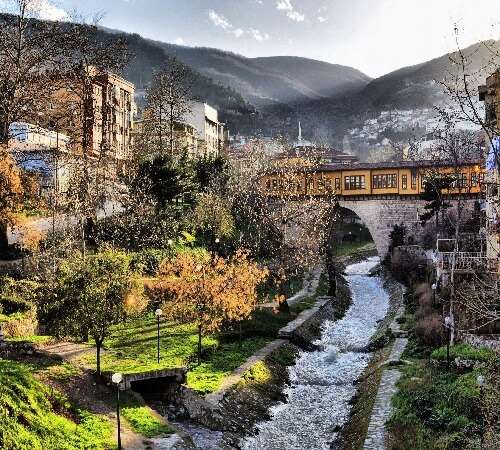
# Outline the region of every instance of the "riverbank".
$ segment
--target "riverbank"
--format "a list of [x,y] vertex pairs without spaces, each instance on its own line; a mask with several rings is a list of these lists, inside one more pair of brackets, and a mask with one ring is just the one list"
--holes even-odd
[[378,262],[377,257],[367,261],[349,266],[346,270],[347,280],[352,292],[352,304],[343,318],[339,320],[327,320],[323,325],[320,339],[315,342],[319,349],[312,352],[301,352],[294,365],[289,370],[291,384],[285,388],[286,401],[278,404],[270,409],[270,420],[259,423],[252,436],[244,439],[240,444],[243,449],[289,450],[300,449],[327,449],[336,440],[342,427],[349,418],[350,403],[356,391],[355,383],[369,362],[370,355],[364,351],[377,327],[377,322],[385,317],[389,306],[388,296],[384,294],[382,279],[376,276],[371,278],[368,273]]
[[[388,436],[385,447],[390,450],[402,449],[423,450],[438,448],[447,449],[496,450],[500,439],[499,420],[500,401],[498,395],[500,387],[500,362],[498,353],[485,347],[476,348],[466,344],[461,344],[450,347],[450,360],[448,365],[446,346],[439,348],[439,342],[425,342],[425,336],[418,330],[417,309],[428,289],[422,284],[416,284],[405,296],[407,311],[401,326],[408,332],[409,338],[408,346],[403,354],[405,364],[400,366],[401,377],[397,383],[397,391],[392,399],[394,410],[392,416],[388,422]],[[478,382],[478,377],[482,377],[483,387]]]
[[352,410],[348,421],[341,431],[336,447],[345,450],[360,450],[364,447],[368,431],[372,418],[383,375],[386,368],[385,364],[389,360],[394,344],[394,338],[392,327],[397,315],[401,314],[403,286],[394,280],[384,267],[380,266],[377,271],[383,279],[383,285],[389,296],[389,304],[388,311],[384,319],[379,322],[377,330],[371,339],[367,349],[373,353],[368,365],[357,382],[357,392],[352,402]]

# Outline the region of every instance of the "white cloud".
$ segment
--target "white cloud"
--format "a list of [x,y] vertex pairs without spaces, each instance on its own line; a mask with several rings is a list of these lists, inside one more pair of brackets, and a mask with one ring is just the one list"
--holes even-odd
[[288,17],[292,20],[297,22],[301,22],[305,20],[305,16],[296,11],[289,11],[287,14]]
[[261,30],[251,28],[250,27],[249,32],[253,38],[257,41],[261,42],[266,41],[270,39],[270,35],[267,33],[259,31]]
[[58,21],[70,19],[68,13],[62,8],[51,2],[48,0],[34,0],[32,8],[33,8],[33,13],[38,17],[43,20],[47,20]]
[[245,31],[243,29],[239,28],[233,30],[233,34],[238,38],[244,35],[245,33]]
[[318,22],[323,23],[327,21],[327,19],[326,18],[322,16],[318,16],[317,18]]
[[291,0],[278,0],[277,2],[277,6],[276,6],[278,10],[293,11],[294,8],[293,7],[291,3]]
[[219,27],[225,30],[229,30],[233,28],[232,24],[226,19],[223,15],[219,14],[213,10],[209,10],[209,17],[212,22],[215,26]]
[[303,22],[305,19],[305,15],[298,12],[294,7],[291,2],[291,0],[278,0],[276,4],[276,7],[278,10],[286,12],[287,17],[291,20],[298,22]]
[[247,35],[260,42],[262,42],[270,39],[270,35],[257,29],[251,28],[247,30],[240,28],[235,28],[231,22],[224,16],[220,14],[213,10],[209,10],[209,18],[214,25],[218,27],[231,34],[237,38],[241,38],[242,36]]
[[[54,1],[44,0],[31,0],[28,6],[28,15],[31,17],[36,17],[43,20],[50,20],[54,21],[63,20],[69,20],[69,16],[67,12]],[[13,0],[0,0],[0,12],[5,12],[14,14],[18,14],[18,8]]]
[[179,45],[185,45],[185,42],[183,38],[181,37],[177,37],[175,41],[176,44]]

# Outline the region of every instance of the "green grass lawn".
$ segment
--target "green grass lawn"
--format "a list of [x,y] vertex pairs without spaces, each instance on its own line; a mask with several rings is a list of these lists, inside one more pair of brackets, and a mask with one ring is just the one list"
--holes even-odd
[[[242,324],[243,339],[240,347],[238,330],[227,330],[216,335],[203,337],[203,356],[201,365],[197,366],[197,331],[195,325],[162,321],[160,328],[160,364],[157,363],[157,326],[155,318],[151,316],[139,320],[129,321],[121,325],[114,327],[112,336],[105,343],[106,350],[102,356],[101,363],[103,372],[121,372],[126,374],[180,367],[188,367],[187,385],[201,393],[212,392],[220,386],[222,380],[242,364],[249,357],[276,337],[277,331],[294,317],[287,313],[274,314],[270,311],[256,311],[252,320]],[[95,368],[95,354],[88,354],[82,357],[82,362],[89,368]]]
[[336,255],[339,256],[346,256],[350,254],[354,253],[373,243],[373,241],[369,240],[363,240],[359,241],[349,242],[344,242],[337,248]]
[[0,423],[0,443],[2,448],[13,450],[66,450],[109,449],[113,448],[112,439],[113,426],[106,417],[94,414],[74,407],[65,396],[42,384],[34,378],[35,367],[13,361],[0,359],[0,409],[2,416]]
[[166,434],[170,434],[174,432],[172,428],[152,414],[149,408],[143,405],[134,397],[130,393],[125,392],[121,400],[121,409],[122,415],[131,427],[133,431],[143,436],[150,438]]
[[[140,319],[128,321],[113,328],[112,336],[105,341],[105,350],[101,358],[102,372],[120,372],[126,374],[182,367],[187,367],[187,385],[202,394],[213,392],[219,388],[223,380],[257,351],[276,338],[279,330],[296,317],[299,312],[312,306],[317,298],[313,296],[306,299],[289,312],[276,313],[269,309],[259,309],[255,311],[251,320],[242,323],[242,343],[239,339],[239,331],[237,327],[225,329],[220,333],[202,338],[203,353],[202,363],[197,365],[197,348],[198,338],[196,325],[164,321],[160,325],[160,364],[157,363],[157,323],[153,315]],[[95,354],[87,354],[80,360],[89,368],[94,369],[96,362]],[[324,295],[328,289],[328,282],[326,276],[322,276],[316,295]],[[294,281],[297,286],[302,284],[301,278]]]

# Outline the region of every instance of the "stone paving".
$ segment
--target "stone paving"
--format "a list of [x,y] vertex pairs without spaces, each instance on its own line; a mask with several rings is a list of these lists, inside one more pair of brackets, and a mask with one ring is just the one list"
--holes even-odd
[[401,330],[397,318],[404,316],[404,309],[402,306],[399,310],[390,328],[396,338],[389,357],[384,365],[389,367],[385,369],[382,375],[374,405],[363,449],[366,450],[385,450],[386,433],[387,433],[385,424],[391,416],[392,412],[391,398],[397,391],[396,384],[401,376],[400,371],[389,366],[399,363],[403,352],[408,342],[405,332]]
[[392,412],[391,399],[392,395],[397,391],[396,384],[401,375],[397,369],[385,370],[382,376],[374,406],[363,449],[368,450],[385,450],[385,440],[386,434],[385,423],[390,417]]

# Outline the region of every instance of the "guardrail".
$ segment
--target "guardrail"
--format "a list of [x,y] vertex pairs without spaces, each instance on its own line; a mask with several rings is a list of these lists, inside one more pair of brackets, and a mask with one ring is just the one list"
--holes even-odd
[[438,268],[443,272],[448,272],[454,267],[456,273],[488,272],[499,273],[500,264],[500,260],[495,258],[489,258],[484,255],[484,253],[476,252],[439,252],[437,260]]

